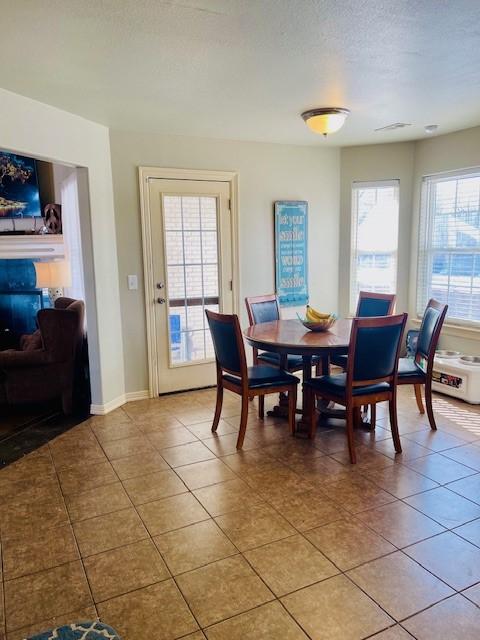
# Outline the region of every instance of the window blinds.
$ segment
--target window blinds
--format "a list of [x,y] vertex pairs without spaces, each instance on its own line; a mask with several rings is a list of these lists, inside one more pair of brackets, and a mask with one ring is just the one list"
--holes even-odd
[[417,281],[417,314],[421,316],[428,301],[431,297],[449,305],[448,317],[461,324],[480,324],[480,168],[459,172],[424,177],[422,186]]
[[399,212],[399,180],[354,183],[352,187],[352,218],[350,288],[350,312],[355,312],[359,292],[363,290],[380,293],[392,293],[396,292]]

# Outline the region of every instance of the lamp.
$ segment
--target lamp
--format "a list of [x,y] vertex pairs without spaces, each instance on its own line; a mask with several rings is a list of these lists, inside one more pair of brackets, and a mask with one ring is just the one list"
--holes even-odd
[[327,134],[334,133],[341,128],[350,112],[348,109],[342,108],[316,108],[302,112],[302,118],[313,132],[327,136]]
[[55,300],[63,295],[63,288],[71,285],[71,274],[70,263],[64,259],[63,261],[45,262],[38,262],[34,263],[36,274],[36,286],[43,289],[47,288],[49,293],[49,297],[52,304],[54,304]]

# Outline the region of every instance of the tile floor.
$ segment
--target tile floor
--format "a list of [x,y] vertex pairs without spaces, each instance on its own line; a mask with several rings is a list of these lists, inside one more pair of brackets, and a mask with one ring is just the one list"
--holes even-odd
[[249,640],[360,640],[366,638],[381,640],[478,640],[480,625],[480,410],[439,396],[434,400],[440,430],[431,433],[425,416],[418,415],[411,390],[402,388],[399,415],[404,453],[394,455],[385,410],[380,406],[377,432],[357,431],[359,465],[349,465],[342,422],[319,428],[315,442],[290,438],[285,421],[257,421],[253,402],[244,451],[235,452],[239,399],[227,395],[217,437],[210,432],[214,403],[213,389],[129,404],[105,417],[93,417],[0,471],[1,538],[0,640],[15,640],[64,622],[97,617],[117,628],[123,640]]

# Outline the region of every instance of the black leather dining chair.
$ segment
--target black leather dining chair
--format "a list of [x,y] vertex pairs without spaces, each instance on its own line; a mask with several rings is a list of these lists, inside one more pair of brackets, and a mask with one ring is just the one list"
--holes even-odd
[[423,385],[425,392],[425,402],[430,426],[433,431],[437,429],[432,406],[432,377],[435,354],[443,324],[448,310],[448,305],[442,304],[431,298],[424,312],[420,329],[414,358],[400,358],[398,372],[398,385],[414,385],[414,389],[418,408],[421,414],[425,414],[421,391]]
[[401,453],[401,444],[398,430],[396,401],[397,391],[398,361],[407,314],[394,316],[353,319],[348,356],[348,372],[335,375],[329,375],[313,378],[305,383],[306,414],[310,424],[309,434],[313,439],[316,428],[316,419],[315,400],[317,396],[344,406],[346,410],[346,424],[348,444],[351,462],[356,463],[354,432],[354,424],[355,414],[362,405],[374,405],[379,402],[388,401],[392,436],[396,452]]
[[257,396],[261,397],[271,393],[288,393],[288,416],[291,433],[295,433],[295,420],[298,378],[281,369],[265,365],[255,365],[247,368],[244,343],[239,321],[237,315],[220,314],[205,310],[212,337],[216,359],[217,377],[217,398],[214,418],[212,426],[212,432],[216,431],[220,419],[223,400],[223,390],[227,389],[241,396],[242,400],[239,433],[236,446],[238,450],[242,448],[246,430],[248,415],[249,399]]

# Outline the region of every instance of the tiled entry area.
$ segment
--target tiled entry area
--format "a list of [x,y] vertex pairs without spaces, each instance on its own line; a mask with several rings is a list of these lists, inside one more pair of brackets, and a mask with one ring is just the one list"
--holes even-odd
[[320,429],[314,442],[290,438],[285,422],[257,421],[254,402],[243,453],[234,452],[239,410],[238,399],[227,396],[217,438],[210,433],[215,394],[211,389],[131,404],[107,416],[92,418],[0,472],[2,576],[0,606],[0,640],[16,640],[54,625],[97,616],[117,629],[123,640],[223,639],[298,640],[357,640],[373,637],[379,640],[478,640],[480,621],[480,412],[473,407],[436,397],[439,433],[430,432],[426,417],[418,415],[410,388],[401,389],[399,417],[404,453],[395,458],[385,415],[380,412],[376,434],[357,431],[359,464],[349,466],[342,424]]

